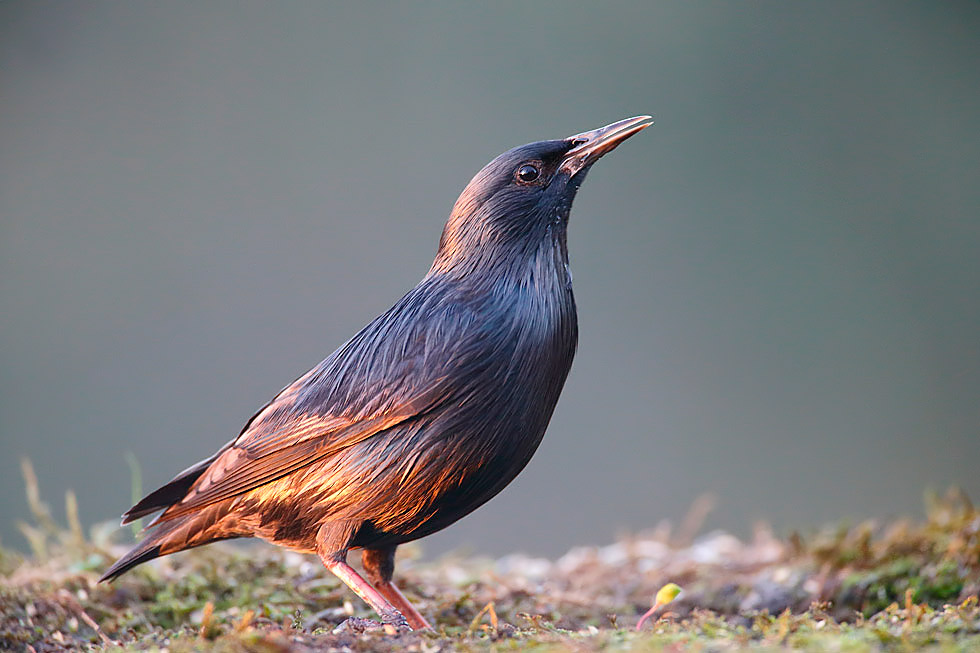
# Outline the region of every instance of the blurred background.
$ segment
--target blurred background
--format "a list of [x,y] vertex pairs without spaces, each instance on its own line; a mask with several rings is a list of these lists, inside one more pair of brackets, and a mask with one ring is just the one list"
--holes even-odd
[[574,9],[562,2],[389,4],[298,2],[3,2],[0,6],[0,541],[25,548],[14,522],[28,517],[18,460],[33,459],[44,495],[60,515],[65,489],[76,490],[85,523],[114,519],[130,505],[129,451],[140,461],[147,491],[231,439],[259,406],[393,303],[428,270],[447,211],[472,175],[497,153],[525,142],[562,137],[636,114],[651,113],[657,123],[596,165],[576,201],[569,238],[581,327],[580,351],[545,440],[525,473],[485,508],[422,543],[428,555],[462,547],[495,555],[517,550],[546,556],[681,517],[702,492],[719,497],[706,525],[745,534],[757,518],[803,532],[828,521],[922,513],[922,492],[958,484],[980,500],[980,4],[973,2],[652,3],[641,0]]

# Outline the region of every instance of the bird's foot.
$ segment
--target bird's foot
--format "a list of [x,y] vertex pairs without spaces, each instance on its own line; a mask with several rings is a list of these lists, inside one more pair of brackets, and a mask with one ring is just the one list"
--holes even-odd
[[412,630],[405,618],[399,614],[383,617],[381,622],[370,619],[351,617],[346,620],[333,629],[334,634],[349,632],[357,634],[368,632],[383,631],[389,635],[393,635],[401,633],[411,632]]
[[383,628],[383,623],[369,619],[354,617],[350,617],[333,629],[333,634],[340,634],[345,632],[362,633],[369,631],[379,630]]

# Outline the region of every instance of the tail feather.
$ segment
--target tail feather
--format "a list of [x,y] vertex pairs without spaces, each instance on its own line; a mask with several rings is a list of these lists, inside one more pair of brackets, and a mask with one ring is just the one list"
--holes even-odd
[[163,538],[154,534],[142,541],[125,555],[114,563],[102,576],[99,580],[99,582],[111,581],[132,568],[138,565],[158,557],[162,555],[161,550],[161,541]]
[[146,537],[131,550],[111,566],[100,578],[100,582],[112,580],[138,565],[161,556],[196,547],[220,540],[230,539],[242,536],[243,532],[233,524],[222,521],[228,514],[232,505],[225,503],[214,505],[196,513],[178,518],[173,521],[162,523],[153,528]]
[[194,474],[183,473],[166,484],[149,494],[132,507],[123,515],[122,524],[124,525],[150,514],[163,510],[182,499],[195,481],[206,470],[205,466]]
[[167,483],[144,497],[132,507],[123,515],[122,524],[127,524],[139,518],[167,508],[183,499],[193,484],[208,468],[214,460],[235,442],[231,441],[210,457],[201,461],[180,473]]

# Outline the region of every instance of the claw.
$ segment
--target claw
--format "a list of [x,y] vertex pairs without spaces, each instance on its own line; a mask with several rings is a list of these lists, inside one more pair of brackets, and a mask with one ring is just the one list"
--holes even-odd
[[366,632],[383,631],[391,635],[402,633],[412,632],[412,629],[403,616],[399,615],[385,618],[380,622],[370,619],[355,617],[350,617],[333,629],[333,634],[341,634],[347,632],[361,634]]

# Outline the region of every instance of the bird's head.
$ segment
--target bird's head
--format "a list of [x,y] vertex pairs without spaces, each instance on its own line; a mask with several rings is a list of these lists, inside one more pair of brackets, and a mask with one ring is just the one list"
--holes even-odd
[[595,162],[626,139],[652,124],[648,115],[623,120],[595,130],[574,135],[564,139],[535,142],[512,149],[500,155],[478,172],[458,198],[443,233],[432,272],[464,271],[537,250],[543,238],[557,238],[563,240],[572,202],[588,171]]

